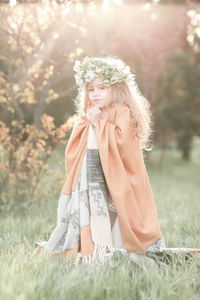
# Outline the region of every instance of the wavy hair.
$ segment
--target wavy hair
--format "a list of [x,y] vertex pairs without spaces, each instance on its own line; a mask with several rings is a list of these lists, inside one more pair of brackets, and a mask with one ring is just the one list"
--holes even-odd
[[147,151],[151,151],[153,149],[150,145],[150,137],[153,132],[152,125],[153,124],[152,119],[151,107],[149,102],[140,92],[137,85],[129,85],[123,82],[121,83],[117,83],[111,86],[111,91],[113,98],[113,102],[117,104],[118,103],[124,104],[128,106],[130,111],[130,120],[133,124],[135,129],[134,133],[140,140],[141,148]]
[[[149,101],[143,96],[141,94],[136,86],[130,86],[123,82],[124,83],[116,83],[110,86],[114,104],[124,104],[129,107],[130,113],[130,122],[132,122],[134,126],[133,134],[137,136],[140,140],[140,144],[141,148],[147,151],[151,151],[153,149],[150,145],[150,137],[153,131],[152,128],[152,115]],[[75,108],[77,114],[80,115],[83,110],[87,111],[87,109],[91,107],[88,96],[87,90],[87,86],[83,86],[85,87],[79,88],[78,94],[74,100]]]
[[[130,84],[123,82],[118,82],[109,86],[111,89],[111,93],[113,100],[113,104],[124,104],[129,107],[130,111],[130,120],[134,125],[134,129],[133,134],[137,136],[140,141],[140,145],[141,149],[143,149],[147,151],[151,151],[153,149],[150,145],[150,137],[153,132],[152,125],[153,124],[152,119],[152,115],[149,102],[141,93],[136,83]],[[77,96],[73,99],[75,107],[76,112],[79,116],[83,109],[86,113],[86,110],[91,107],[91,105],[88,96],[87,85],[79,87]]]

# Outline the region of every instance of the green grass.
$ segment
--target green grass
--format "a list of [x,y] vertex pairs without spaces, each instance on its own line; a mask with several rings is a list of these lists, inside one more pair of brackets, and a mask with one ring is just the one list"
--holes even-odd
[[[47,240],[56,223],[56,212],[60,190],[58,188],[57,197],[49,195],[49,199],[34,204],[26,213],[21,214],[14,211],[8,216],[1,217],[0,226],[0,299],[12,300],[53,299],[59,300],[64,299],[120,299],[172,299],[191,300],[200,299],[200,254],[193,255],[191,259],[187,261],[181,256],[174,257],[170,263],[153,266],[149,265],[142,269],[129,260],[128,256],[116,255],[106,265],[69,265],[66,269],[64,257],[56,258],[47,254],[33,255],[34,243],[40,240]],[[200,163],[198,159],[199,155],[195,154],[191,162],[182,161],[178,152],[167,151],[161,163],[158,163],[158,154],[155,150],[150,157],[147,168],[158,211],[161,229],[166,241],[167,247],[187,247],[200,248],[200,209],[199,198],[200,190],[199,175]],[[52,168],[56,168],[56,162],[63,159],[63,151],[59,150],[52,159]]]

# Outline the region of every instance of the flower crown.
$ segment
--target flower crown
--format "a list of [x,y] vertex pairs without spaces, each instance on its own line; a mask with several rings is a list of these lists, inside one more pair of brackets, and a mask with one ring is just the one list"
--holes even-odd
[[73,69],[76,72],[75,77],[76,83],[81,87],[92,81],[98,75],[103,81],[104,85],[108,86],[115,83],[120,82],[124,82],[128,84],[135,84],[135,75],[131,73],[129,66],[125,64],[122,60],[112,57],[92,57],[86,56],[82,62],[76,59]]

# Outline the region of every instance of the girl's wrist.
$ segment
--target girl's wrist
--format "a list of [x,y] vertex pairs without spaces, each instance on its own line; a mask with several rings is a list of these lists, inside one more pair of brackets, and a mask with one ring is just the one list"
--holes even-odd
[[101,114],[101,118],[108,118],[108,112],[104,110],[102,110]]

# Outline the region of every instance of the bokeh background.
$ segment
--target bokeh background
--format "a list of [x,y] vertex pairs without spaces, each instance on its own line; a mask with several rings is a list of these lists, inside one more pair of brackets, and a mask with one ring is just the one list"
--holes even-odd
[[[45,189],[42,180],[49,171],[47,162],[55,150],[66,144],[73,121],[74,109],[73,100],[77,93],[77,87],[74,80],[73,65],[75,60],[81,60],[87,55],[114,55],[119,57],[129,64],[136,76],[136,80],[141,91],[151,104],[154,126],[154,132],[151,138],[154,149],[151,153],[146,153],[146,160],[156,163],[162,163],[168,150],[173,150],[176,157],[184,160],[193,161],[199,164],[200,128],[200,14],[198,1],[132,1],[124,0],[74,1],[1,1],[0,12],[0,137],[1,144],[0,201],[2,207],[13,201],[27,204],[35,199],[41,199],[50,192],[50,184]],[[52,177],[58,180],[59,174],[54,173]],[[63,155],[57,162],[63,161]],[[64,174],[60,174],[60,181]]]
[[66,270],[64,260],[42,255],[33,255],[34,242],[48,239],[56,224],[56,211],[59,195],[65,179],[65,169],[64,152],[71,130],[75,115],[73,100],[78,93],[74,78],[73,65],[75,60],[81,60],[88,55],[114,55],[124,60],[136,75],[136,80],[141,92],[150,102],[153,116],[154,132],[151,138],[153,150],[143,153],[158,212],[160,225],[167,247],[179,247],[200,248],[200,128],[200,1],[162,0],[139,1],[129,0],[87,0],[29,1],[5,0],[0,2],[0,262],[0,299],[7,299],[145,299],[170,299],[178,300],[199,299],[200,291],[200,257],[195,255],[187,262],[184,257],[174,257],[169,265],[162,265],[157,269],[140,269],[129,261],[127,257],[120,257],[107,266],[90,267],[73,265]]

